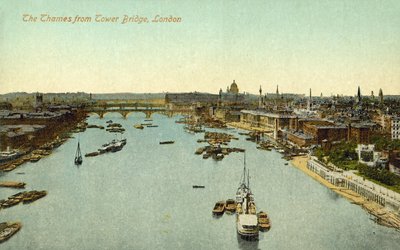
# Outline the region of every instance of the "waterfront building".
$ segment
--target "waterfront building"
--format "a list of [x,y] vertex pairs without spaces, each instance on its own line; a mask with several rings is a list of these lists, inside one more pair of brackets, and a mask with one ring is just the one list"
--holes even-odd
[[313,138],[311,135],[305,134],[301,131],[287,131],[286,134],[287,141],[301,148],[304,147],[308,147],[312,145],[313,143]]
[[7,146],[11,146],[12,148],[16,148],[22,146],[28,146],[32,140],[33,141],[35,137],[38,138],[45,138],[47,131],[45,125],[31,124],[20,124],[16,125],[4,125],[0,126],[0,139],[1,141],[0,150],[4,150]]
[[303,127],[302,125],[304,134],[310,135],[313,139],[313,143],[316,144],[322,144],[322,140],[326,140],[330,142],[345,140],[347,139],[347,127],[344,125],[338,125],[328,121],[322,120],[311,120],[313,121],[308,121],[304,122]]
[[252,127],[257,127],[263,130],[268,131],[273,131],[273,135],[274,139],[277,139],[282,130],[297,130],[297,121],[298,117],[292,114],[283,112],[276,112],[274,113],[261,110],[241,110],[240,122]]
[[239,122],[240,120],[241,112],[239,111],[243,108],[231,107],[219,107],[214,110],[214,113],[211,115],[213,115],[217,118],[223,121],[228,122]]

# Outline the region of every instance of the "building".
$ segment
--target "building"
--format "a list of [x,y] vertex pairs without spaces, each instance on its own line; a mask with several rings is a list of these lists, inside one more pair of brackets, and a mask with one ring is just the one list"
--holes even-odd
[[400,117],[392,117],[391,122],[391,138],[392,140],[396,139],[400,139]]
[[364,123],[351,123],[353,124],[349,125],[348,132],[348,139],[349,141],[353,141],[359,144],[368,144],[370,140],[370,133],[371,125]]
[[389,171],[399,176],[400,176],[400,152],[398,151],[394,151],[389,153]]
[[221,120],[228,122],[239,122],[241,113],[240,110],[237,110],[233,108],[223,107],[225,108],[219,107],[214,110],[213,115],[215,115],[215,117]]
[[239,89],[236,83],[235,84],[235,80],[232,81],[234,82],[230,85],[231,86],[227,88],[227,93],[233,94],[237,94],[239,93]]
[[298,146],[299,147],[307,147],[312,145],[313,143],[313,138],[311,135],[305,134],[299,131],[293,131],[295,132],[289,131],[286,134],[286,139],[290,142]]
[[290,114],[282,113],[273,113],[260,110],[241,110],[240,122],[241,122],[252,127],[258,127],[264,130],[269,131],[273,131],[274,135],[273,136],[276,140],[280,130],[297,130],[297,121],[298,117],[294,115]]
[[48,135],[45,134],[48,132],[45,125],[29,124],[20,124],[18,125],[4,125],[0,126],[0,138],[2,143],[0,146],[0,150],[4,150],[8,146],[12,146],[12,148],[16,148],[25,145],[30,145],[30,141],[31,143],[35,137],[44,138]]
[[365,164],[370,167],[374,167],[377,166],[377,163],[380,158],[380,156],[379,152],[376,152],[375,149],[375,145],[371,144],[366,145],[364,144],[358,144],[356,149],[358,156],[358,162],[364,164]]
[[170,103],[178,105],[193,104],[199,103],[206,104],[204,103],[210,104],[214,104],[216,105],[218,101],[219,95],[213,94],[194,92],[190,92],[192,93],[167,93],[165,96],[165,101],[168,105]]
[[345,140],[347,140],[347,127],[344,125],[337,125],[331,122],[323,120],[313,120],[304,122],[302,126],[304,134],[311,136],[313,139],[313,144],[322,144],[323,141],[326,140],[330,142]]

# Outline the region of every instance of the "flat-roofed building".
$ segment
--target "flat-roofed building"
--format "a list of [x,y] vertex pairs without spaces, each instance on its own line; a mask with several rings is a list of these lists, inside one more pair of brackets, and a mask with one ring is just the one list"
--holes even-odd
[[391,136],[392,140],[396,139],[400,139],[400,117],[394,116],[396,117],[392,117],[391,122]]

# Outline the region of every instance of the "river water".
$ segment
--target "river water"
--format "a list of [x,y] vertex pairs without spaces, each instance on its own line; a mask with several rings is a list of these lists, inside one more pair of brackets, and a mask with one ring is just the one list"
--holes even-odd
[[[234,130],[225,130],[239,137],[238,141],[233,140],[229,146],[245,148],[247,163],[251,177],[250,181],[257,208],[268,212],[273,225],[269,232],[261,233],[259,242],[248,242],[238,239],[236,232],[235,216],[226,214],[217,219],[211,215],[215,201],[233,198],[241,177],[243,166],[243,153],[232,153],[222,160],[217,162],[210,158],[206,160],[193,152],[202,144],[195,142],[205,134],[188,134],[183,129],[183,125],[174,123],[179,117],[168,118],[154,113],[152,122],[160,127],[140,129],[133,128],[133,124],[143,122],[145,117],[140,113],[130,114],[126,120],[116,113],[109,113],[103,119],[93,116],[88,118],[89,124],[105,125],[109,119],[122,124],[127,129],[122,137],[127,139],[127,144],[121,151],[84,159],[83,164],[78,168],[72,163],[79,138],[83,154],[97,150],[101,145],[114,139],[117,135],[98,129],[88,129],[82,133],[76,134],[49,156],[35,163],[26,163],[10,173],[0,176],[0,180],[22,181],[27,183],[27,190],[48,190],[48,196],[28,205],[20,205],[0,211],[0,221],[21,221],[23,226],[20,232],[1,245],[2,249],[292,249],[398,249],[400,234],[394,230],[376,225],[365,211],[320,184],[286,162],[278,152],[257,150],[255,144],[247,141]],[[4,188],[0,190],[0,200],[18,191]],[[175,140],[175,144],[159,145],[163,140]],[[191,185],[205,185],[205,189],[193,189]]]

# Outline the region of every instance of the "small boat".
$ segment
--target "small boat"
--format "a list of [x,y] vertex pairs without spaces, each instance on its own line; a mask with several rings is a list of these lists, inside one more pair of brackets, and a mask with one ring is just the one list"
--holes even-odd
[[0,154],[0,164],[1,164],[12,161],[16,159],[20,156],[22,155],[22,153],[16,150],[11,150],[11,152],[8,146],[7,151],[1,151]]
[[42,158],[41,155],[32,155],[30,158],[30,162],[36,162],[40,160]]
[[111,123],[106,126],[110,128],[111,127],[120,127],[118,128],[122,127],[122,125],[118,123]]
[[15,199],[13,198],[10,199],[9,197],[9,199],[2,203],[2,208],[8,208],[16,205],[20,203],[20,200],[16,198]]
[[147,125],[147,127],[158,127],[158,125]]
[[205,152],[207,153],[203,154],[203,159],[208,159],[211,155],[212,154]]
[[23,199],[22,200],[24,204],[30,203],[35,201],[47,195],[47,191],[43,190],[44,191],[31,191],[24,195]]
[[78,144],[75,156],[75,161],[74,159],[75,165],[81,165],[82,163],[82,156],[80,148],[80,144],[78,141]]
[[100,153],[98,151],[94,151],[96,152],[93,152],[85,154],[85,157],[89,157],[98,156]]
[[262,150],[272,151],[271,150],[271,149],[267,147],[262,146],[258,146],[255,148]]
[[144,121],[154,121],[151,119],[144,119]]
[[259,228],[261,231],[265,231],[270,229],[270,221],[268,216],[265,212],[261,211],[256,215],[258,216],[258,220]]
[[159,142],[159,144],[172,144],[175,142],[173,141],[163,141]]
[[236,211],[236,201],[232,199],[228,199],[226,202],[225,209],[227,211],[233,213]]
[[17,232],[18,232],[21,227],[22,226],[20,222],[11,223],[3,222],[4,223],[0,223],[0,243],[1,243],[7,240],[11,237]]
[[136,124],[133,126],[137,129],[143,129],[144,127],[144,126],[140,124]]
[[109,120],[105,123],[109,123],[110,124],[114,122],[111,120]]
[[195,154],[199,154],[198,155],[202,154],[205,150],[207,148],[203,147],[198,148],[195,152]]
[[212,154],[213,159],[216,160],[222,160],[224,157],[225,156],[221,153],[214,154],[216,153]]
[[196,188],[205,188],[205,186],[203,185],[194,185],[191,187]]
[[212,212],[214,216],[215,215],[223,215],[225,208],[225,202],[223,201],[217,201],[215,205]]
[[99,153],[104,154],[102,153],[111,152],[116,152],[121,150],[126,143],[127,142],[126,139],[118,140],[114,139],[112,142],[104,144],[102,146],[99,150],[98,148]]

